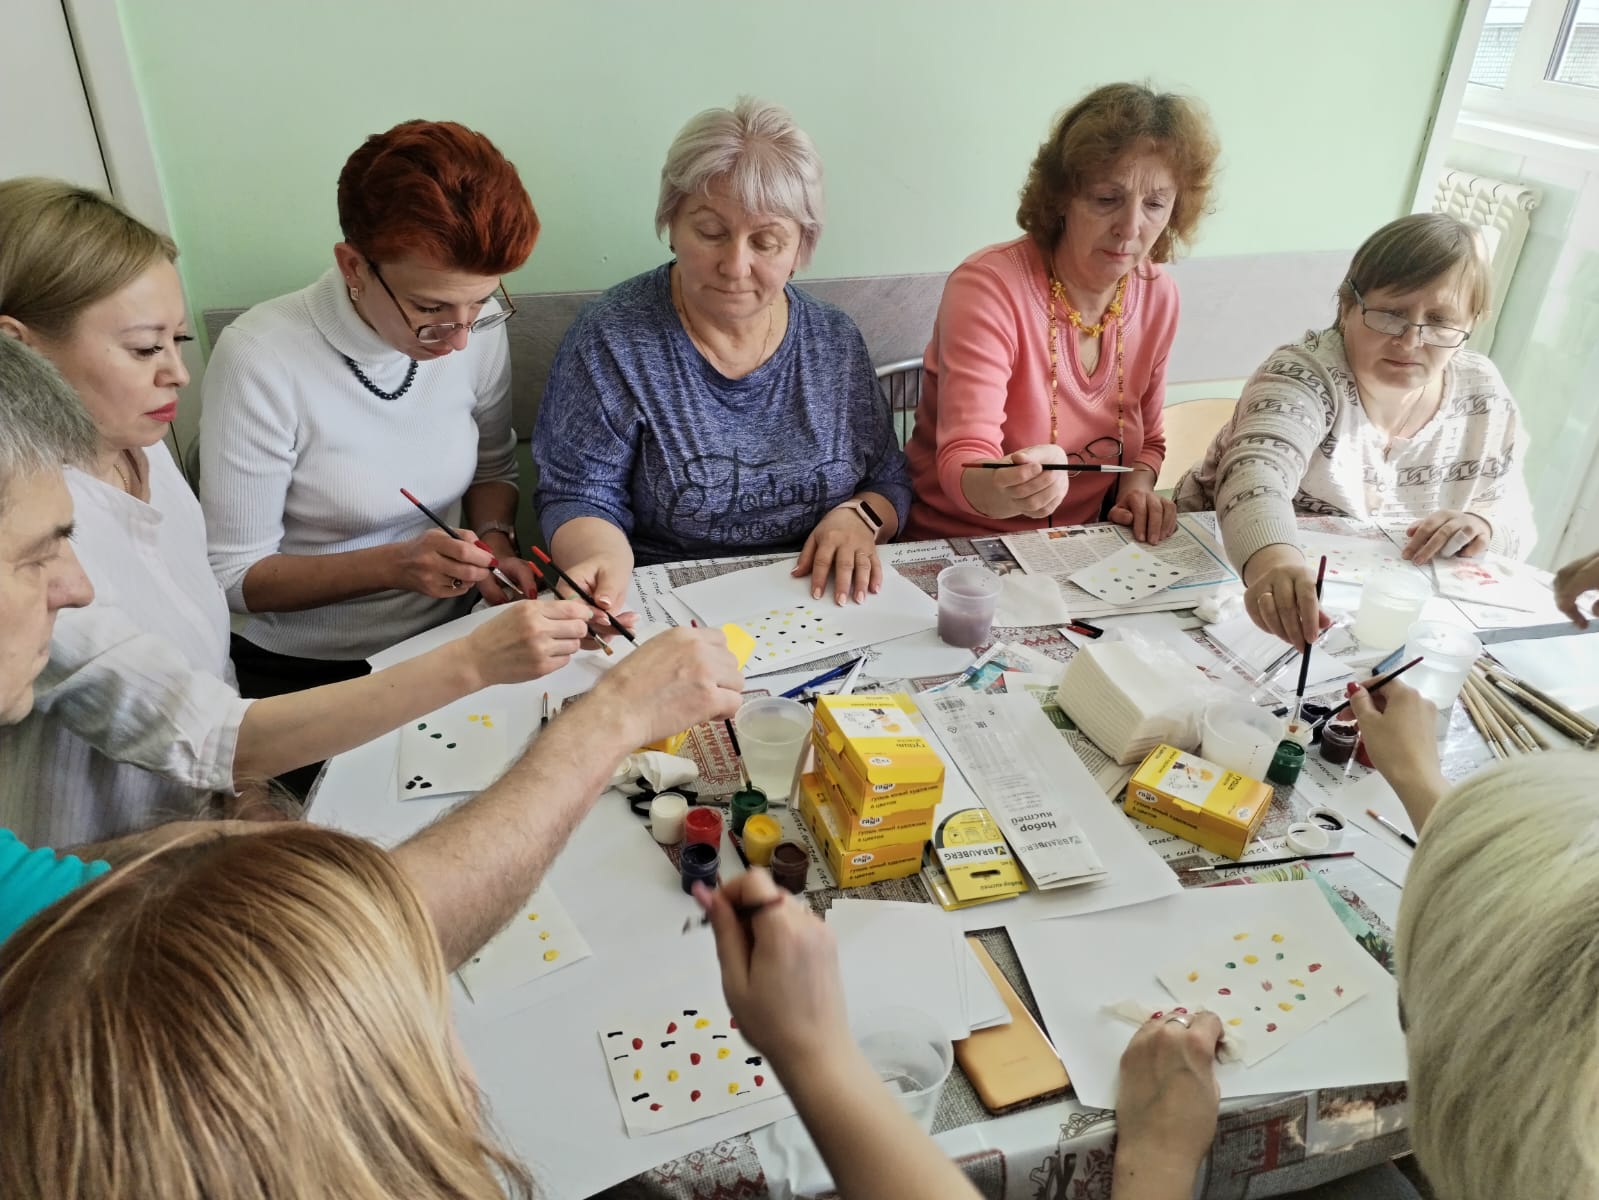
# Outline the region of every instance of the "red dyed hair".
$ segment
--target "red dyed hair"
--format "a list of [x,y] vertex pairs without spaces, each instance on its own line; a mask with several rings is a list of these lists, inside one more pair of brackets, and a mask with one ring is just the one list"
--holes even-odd
[[500,276],[521,266],[531,254],[540,226],[533,204],[515,168],[485,136],[457,123],[411,120],[369,137],[348,159],[339,176],[336,196],[343,238],[376,263],[415,256],[445,268],[487,276]]

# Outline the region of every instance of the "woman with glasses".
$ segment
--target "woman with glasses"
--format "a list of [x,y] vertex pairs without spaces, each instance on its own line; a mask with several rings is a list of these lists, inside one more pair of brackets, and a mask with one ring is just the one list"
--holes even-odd
[[[275,695],[365,673],[367,656],[469,610],[477,592],[494,604],[510,598],[489,571],[495,565],[525,593],[534,594],[536,581],[518,554],[513,524],[518,504],[507,339],[500,326],[514,313],[501,281],[531,253],[540,224],[516,170],[484,136],[455,123],[411,121],[369,138],[346,162],[337,185],[342,240],[334,248],[335,266],[307,288],[254,307],[220,336],[204,380],[201,494],[208,524],[211,565],[233,609],[251,618],[233,641],[233,656],[244,696]],[[460,541],[433,526],[401,489],[464,530]]]
[[613,287],[578,315],[554,359],[531,447],[539,470],[538,506],[552,554],[602,607],[620,610],[634,565],[733,553],[801,551],[793,573],[809,577],[813,597],[859,602],[882,585],[878,549],[899,531],[910,497],[904,462],[862,335],[848,315],[792,286],[790,278],[810,261],[823,227],[822,165],[815,146],[786,110],[745,96],[734,107],[705,110],[680,129],[663,164],[654,225],[667,235],[674,259]]
[[1358,249],[1338,290],[1335,324],[1275,351],[1247,383],[1233,418],[1218,434],[1203,461],[1182,480],[1176,493],[1180,509],[1215,509],[1229,556],[1244,575],[1247,611],[1262,629],[1302,645],[1325,623],[1298,539],[1296,513],[1345,516],[1405,532],[1404,557],[1421,566],[1440,556],[1475,555],[1487,550],[1525,558],[1536,536],[1523,470],[1527,442],[1516,404],[1488,357],[1462,347],[1488,306],[1492,275],[1480,237],[1471,226],[1443,214],[1411,214],[1382,227]]
[[[1113,84],[1090,93],[1061,116],[1033,160],[1016,216],[1025,236],[977,252],[949,275],[925,358],[921,399],[907,453],[916,494],[908,532],[913,537],[989,534],[1108,520],[1127,525],[1138,540],[1157,543],[1175,531],[1176,507],[1153,491],[1164,457],[1163,411],[1166,362],[1178,320],[1177,288],[1160,266],[1193,237],[1207,205],[1217,145],[1211,126],[1194,101],[1132,84]],[[1109,468],[1105,471],[1050,470],[1067,464]]]

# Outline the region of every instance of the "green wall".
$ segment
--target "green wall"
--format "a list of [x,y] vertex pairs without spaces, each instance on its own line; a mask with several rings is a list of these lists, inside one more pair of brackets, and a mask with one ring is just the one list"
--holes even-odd
[[121,11],[194,307],[244,305],[302,286],[332,262],[335,176],[363,136],[410,117],[454,118],[486,132],[519,165],[545,226],[532,260],[508,282],[519,291],[602,288],[664,258],[651,226],[660,161],[674,132],[692,113],[748,92],[786,104],[818,143],[828,171],[829,223],[810,273],[823,276],[946,270],[979,246],[1014,235],[1015,192],[1052,115],[1093,84],[1130,77],[1197,94],[1208,103],[1224,143],[1224,168],[1216,212],[1203,227],[1196,253],[1216,255],[1351,248],[1380,223],[1407,209],[1461,0],[1070,0],[829,0],[784,4],[705,0],[473,0],[121,0]]

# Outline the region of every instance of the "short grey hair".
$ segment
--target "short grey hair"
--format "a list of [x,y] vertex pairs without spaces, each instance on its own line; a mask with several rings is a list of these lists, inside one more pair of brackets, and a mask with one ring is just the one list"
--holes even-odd
[[77,395],[49,361],[13,337],[0,334],[0,513],[5,510],[14,481],[46,471],[58,471],[65,465],[82,465],[92,460],[100,444],[96,429]]
[[1438,1194],[1453,1200],[1499,1200],[1507,1196],[1571,1197],[1599,1195],[1599,1134],[1592,1119],[1599,1110],[1599,919],[1599,790],[1594,783],[1595,755],[1580,752],[1551,752],[1512,760],[1473,775],[1441,802],[1424,827],[1404,888],[1397,930],[1397,975],[1407,1034],[1411,1135],[1419,1163]]
[[662,169],[655,227],[658,236],[668,228],[686,197],[707,194],[713,182],[726,181],[733,199],[748,212],[782,216],[796,221],[801,231],[798,268],[807,267],[821,234],[825,217],[821,160],[812,141],[782,106],[741,96],[732,109],[710,108],[693,117],[675,136]]

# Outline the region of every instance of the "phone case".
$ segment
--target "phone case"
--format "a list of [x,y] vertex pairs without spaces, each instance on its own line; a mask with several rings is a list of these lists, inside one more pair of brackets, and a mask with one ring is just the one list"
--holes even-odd
[[1071,1083],[1051,1043],[977,938],[970,937],[966,940],[996,987],[1012,1017],[1011,1023],[973,1032],[968,1038],[954,1043],[955,1056],[988,1112],[1000,1113],[1029,1102],[1063,1092]]

